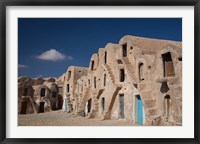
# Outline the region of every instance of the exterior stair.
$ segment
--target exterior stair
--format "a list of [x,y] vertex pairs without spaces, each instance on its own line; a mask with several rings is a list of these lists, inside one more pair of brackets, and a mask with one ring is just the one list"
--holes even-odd
[[109,102],[109,105],[106,111],[105,109],[105,112],[104,112],[102,117],[100,118],[103,120],[107,119],[111,119],[111,112],[116,98],[118,93],[121,89],[123,87],[117,86],[116,87],[113,93],[112,97]]
[[145,91],[140,91],[140,95],[142,96],[143,100],[148,99],[153,99],[152,91],[148,90],[147,91],[143,90]]
[[115,78],[111,69],[109,65],[106,64],[105,66],[108,73],[111,79],[112,83],[115,83]]
[[141,91],[148,91],[146,90],[150,91],[153,90],[149,88],[152,88],[148,86],[152,84],[148,82],[143,83],[142,81],[142,83],[138,83],[138,90]]
[[103,93],[104,89],[102,88],[103,89],[99,89],[97,94],[96,95],[93,99],[93,108],[91,112],[89,113],[89,117],[87,118],[95,118],[93,117],[97,116],[99,108],[99,101],[98,100],[102,93]]
[[115,88],[113,92],[113,94],[110,100],[109,101],[107,109],[103,110],[105,111],[102,116],[101,118],[102,120],[106,119],[110,119],[111,117],[111,112],[116,98],[118,93],[121,89],[122,87],[121,85],[117,85],[115,82],[115,78],[112,70],[109,65],[105,64],[107,65],[103,65],[105,70],[106,70],[109,75],[110,78],[112,83],[113,84]]
[[82,99],[81,97],[81,102],[79,103],[83,103],[81,105],[80,111],[84,111],[86,102],[87,102],[90,92],[91,85],[90,87],[89,85],[84,93]]
[[36,105],[36,104],[31,97],[32,96],[29,96],[29,100],[31,104],[35,114],[36,112],[37,114]]
[[[116,87],[116,91],[115,89],[112,99],[109,104],[109,110],[103,115],[103,119],[108,118],[110,117],[112,108],[114,104],[114,102],[118,93],[121,88],[121,86],[116,85],[115,82],[115,78],[111,68],[109,65],[106,64],[101,66],[107,71],[108,77],[110,77],[110,79],[112,83]],[[88,119],[89,118],[92,118],[96,116],[97,113],[99,108],[99,104],[98,100],[102,93],[103,93],[104,89],[99,89],[99,91],[97,93],[96,97],[94,99],[94,105],[93,109],[89,115]]]
[[135,66],[132,64],[130,62],[127,57],[123,57],[122,60],[124,64],[125,68],[127,71],[127,73],[134,85],[135,83],[136,85],[137,81],[135,74]]
[[151,85],[151,83],[139,83],[138,85],[138,89],[140,92],[140,94],[143,100],[143,106],[144,104],[146,114],[149,120],[152,121],[155,119],[156,119],[160,116],[158,114],[158,109],[156,103],[156,98],[155,98],[153,93],[152,90],[151,90],[149,85]]
[[91,112],[89,114],[88,118],[92,118],[96,117],[97,111],[98,113],[99,105],[98,101],[95,97],[93,101],[94,105],[93,103],[93,108]]

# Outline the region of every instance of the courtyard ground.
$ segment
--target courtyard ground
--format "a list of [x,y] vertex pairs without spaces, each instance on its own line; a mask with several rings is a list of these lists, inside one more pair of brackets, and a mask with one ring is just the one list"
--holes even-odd
[[69,113],[65,113],[61,110],[57,111],[49,112],[36,114],[18,115],[18,125],[21,126],[132,126],[134,125],[125,120],[101,120],[97,118],[87,119],[89,118],[85,117],[75,116]]

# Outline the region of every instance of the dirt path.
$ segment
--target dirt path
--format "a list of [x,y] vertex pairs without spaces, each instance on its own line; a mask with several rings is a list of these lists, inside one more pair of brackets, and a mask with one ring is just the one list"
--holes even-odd
[[134,125],[125,120],[101,120],[96,118],[90,119],[86,118],[88,117],[72,116],[71,114],[62,112],[62,110],[58,110],[60,111],[56,111],[44,113],[34,114],[22,115],[18,115],[18,125],[21,126],[132,126]]

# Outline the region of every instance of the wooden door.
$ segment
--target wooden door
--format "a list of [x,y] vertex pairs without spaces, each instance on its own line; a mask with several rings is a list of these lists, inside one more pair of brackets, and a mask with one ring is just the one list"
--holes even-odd
[[120,95],[120,101],[119,99],[120,105],[120,118],[123,119],[125,118],[124,111],[124,95]]

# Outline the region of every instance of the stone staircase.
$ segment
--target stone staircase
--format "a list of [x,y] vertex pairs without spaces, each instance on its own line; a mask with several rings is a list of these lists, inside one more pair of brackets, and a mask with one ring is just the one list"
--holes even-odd
[[106,67],[107,72],[109,75],[112,83],[115,84],[115,78],[111,69],[109,65],[105,64],[105,69]]
[[147,115],[149,120],[151,120],[152,118],[152,120],[160,116],[158,114],[158,109],[156,103],[156,98],[155,98],[153,93],[149,86],[147,86],[152,84],[150,83],[139,83],[138,85],[138,89],[140,92],[140,94],[143,100],[143,104],[145,108],[146,115]]
[[93,97],[93,106],[92,110],[89,114],[88,118],[93,118],[97,116],[98,115],[99,107],[99,98],[103,92],[104,90],[104,88],[100,88],[102,89],[99,89],[95,97]]
[[99,104],[98,99],[94,98],[93,101],[93,107],[90,113],[89,112],[88,118],[92,118],[96,117],[97,113],[99,109]]
[[105,111],[102,116],[101,119],[103,120],[107,119],[111,119],[111,112],[115,101],[118,93],[121,89],[122,87],[116,85],[115,87],[116,87],[111,98],[109,102],[108,108],[106,109],[105,110]]
[[[93,104],[94,102],[93,106],[94,105],[91,111],[88,116],[88,118],[94,118],[96,115],[97,117],[97,115],[99,108],[99,102],[98,100],[102,93],[103,93],[104,89],[105,88],[100,88],[97,93],[98,94],[92,94],[96,96],[94,97],[93,98]],[[109,65],[106,64],[101,66],[107,71],[108,75],[108,78],[109,76],[112,83],[113,84],[117,87],[118,87],[115,83],[115,78],[113,74],[112,70]],[[86,104],[86,101],[85,102]]]
[[82,97],[80,103],[81,103],[80,106],[81,104],[80,111],[84,111],[85,107],[85,105],[89,97],[90,93],[91,86],[88,86]]
[[132,64],[130,62],[127,57],[123,57],[122,60],[124,64],[125,68],[127,71],[128,76],[129,76],[132,83],[135,84],[137,83],[137,80],[135,76],[135,66]]
[[114,86],[115,87],[112,93],[113,94],[109,102],[108,107],[108,108],[103,111],[105,111],[102,116],[101,118],[102,120],[105,119],[110,119],[111,117],[111,112],[116,98],[119,91],[121,90],[122,86],[116,84],[114,75],[110,66],[106,64],[107,65],[103,65],[105,70],[106,70],[109,75],[110,78],[112,83]]
[[29,96],[29,100],[33,108],[35,114],[36,112],[37,114],[36,104],[31,97],[32,96]]

